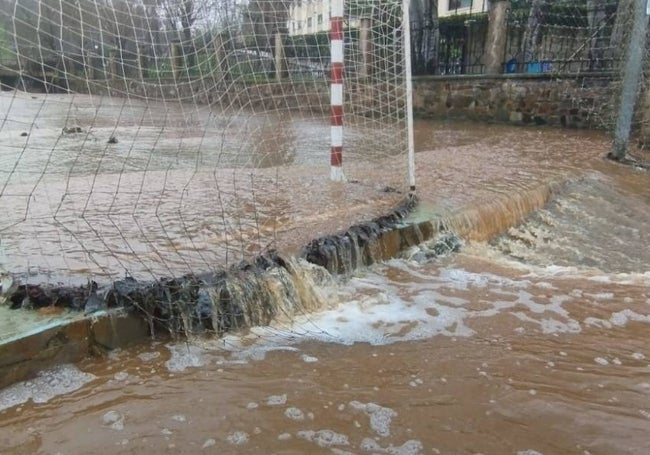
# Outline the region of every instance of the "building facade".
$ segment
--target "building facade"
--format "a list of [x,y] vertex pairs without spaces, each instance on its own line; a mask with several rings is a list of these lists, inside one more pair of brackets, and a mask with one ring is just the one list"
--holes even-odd
[[[331,0],[296,0],[291,3],[289,10],[289,18],[287,22],[287,28],[291,36],[306,35],[329,31],[329,22],[331,15]],[[488,4],[488,0],[437,0],[438,17],[445,17],[455,15],[480,13],[487,11]],[[354,19],[350,19],[346,25],[350,28],[356,28],[358,25],[358,20]]]

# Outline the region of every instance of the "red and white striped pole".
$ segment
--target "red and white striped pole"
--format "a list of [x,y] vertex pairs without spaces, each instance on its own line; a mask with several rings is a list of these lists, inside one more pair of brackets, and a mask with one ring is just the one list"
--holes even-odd
[[343,28],[344,0],[332,0],[331,9],[330,51],[331,55],[331,172],[330,177],[332,181],[341,182],[346,180],[342,168],[343,134],[343,91],[344,49],[343,43],[344,37]]

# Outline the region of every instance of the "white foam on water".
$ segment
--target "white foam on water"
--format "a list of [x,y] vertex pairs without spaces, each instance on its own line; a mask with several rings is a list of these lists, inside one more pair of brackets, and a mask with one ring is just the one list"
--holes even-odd
[[191,367],[202,367],[209,363],[206,355],[206,351],[200,347],[193,344],[186,343],[170,344],[165,345],[170,353],[170,359],[164,363],[169,372],[181,372]]
[[289,433],[283,433],[279,435],[278,435],[277,439],[281,441],[286,441],[291,439],[292,437],[293,436]]
[[[277,351],[300,352],[296,345],[305,341],[312,341],[343,344],[366,343],[373,345],[385,345],[402,341],[414,341],[438,336],[467,337],[476,335],[469,323],[478,318],[488,318],[507,312],[523,321],[539,328],[543,334],[579,333],[584,325],[606,328],[625,324],[629,321],[650,322],[650,317],[627,310],[615,313],[608,319],[589,317],[577,322],[564,305],[577,299],[610,300],[617,298],[613,292],[593,292],[588,294],[578,289],[563,294],[557,290],[555,281],[537,281],[545,276],[557,280],[565,278],[570,270],[585,280],[585,272],[572,268],[552,266],[531,268],[521,279],[512,279],[489,273],[475,273],[459,268],[416,263],[398,259],[393,259],[354,276],[338,287],[327,288],[328,295],[336,295],[339,304],[313,313],[295,316],[290,324],[284,321],[271,327],[254,327],[245,335],[231,334],[214,343],[212,349],[230,352],[229,360],[221,363],[263,360],[268,352]],[[182,345],[173,352],[167,367],[176,371],[204,364],[202,353]],[[464,294],[467,289],[474,296],[477,291],[490,293],[488,298],[477,300]],[[316,357],[301,352],[300,360],[309,363],[319,361]],[[516,333],[527,333],[528,327],[512,327]],[[393,280],[391,271],[402,271],[398,275],[407,277]]]
[[161,353],[157,351],[152,351],[154,352],[145,352],[141,353],[137,356],[141,361],[146,362],[150,362],[160,357]]
[[607,359],[600,357],[596,357],[595,359],[594,357],[594,362],[600,365],[604,366],[609,365],[609,361]]
[[417,440],[412,440],[406,441],[402,446],[396,446],[390,445],[384,448],[375,440],[370,438],[364,438],[360,445],[361,450],[375,454],[400,455],[418,455],[423,453],[424,448],[422,443]]
[[355,410],[364,412],[369,417],[371,428],[378,434],[383,437],[390,436],[390,427],[393,417],[397,416],[397,413],[393,410],[389,408],[383,407],[374,403],[363,403],[356,401],[350,401],[349,406]]
[[595,327],[605,328],[609,329],[613,327],[612,323],[608,320],[604,320],[599,318],[591,317],[587,317],[583,322],[585,325]]
[[243,445],[249,442],[250,438],[249,434],[243,431],[236,431],[228,435],[226,439],[230,444],[240,446],[238,445]]
[[631,357],[636,360],[643,360],[646,358],[644,354],[643,353],[635,352],[631,354]]
[[[267,346],[257,345],[241,351],[234,350],[234,358],[240,361],[246,362],[250,360],[255,361],[260,361],[265,359],[267,353],[271,352],[284,351],[295,352],[300,350],[295,347],[284,345],[279,345]],[[264,330],[264,328],[257,327],[256,330],[262,329],[259,336],[265,336],[269,335]]]
[[582,329],[578,321],[569,318],[567,321],[561,321],[551,318],[546,318],[536,319],[522,312],[513,312],[512,314],[520,320],[533,324],[538,325],[544,334],[565,333],[580,333]]
[[318,430],[319,431],[309,430],[303,430],[296,433],[297,437],[314,443],[321,447],[328,448],[335,446],[345,446],[349,445],[348,436],[333,431],[328,429]]
[[290,407],[286,409],[284,413],[286,417],[292,420],[297,421],[304,421],[305,419],[305,415],[302,410],[299,409],[294,407]]
[[65,364],[50,369],[39,372],[37,376],[33,379],[17,383],[0,391],[0,411],[25,403],[30,400],[36,403],[45,403],[57,396],[73,392],[79,389],[97,377],[93,375],[79,370],[75,365]]
[[337,455],[357,455],[353,452],[352,452],[337,448],[331,448],[330,450],[332,454]]
[[129,376],[128,372],[124,371],[120,371],[120,372],[114,374],[114,379],[119,382],[122,382],[127,380]]
[[519,451],[518,450],[517,455],[543,455],[542,453],[535,450],[529,449],[525,450]]
[[103,425],[117,431],[122,431],[124,428],[124,416],[117,411],[112,410],[107,412],[103,415],[102,420]]
[[497,286],[501,287],[518,288],[528,288],[532,283],[528,280],[515,280],[488,273],[480,273],[470,272],[462,269],[454,268],[447,268],[441,270],[439,275],[441,279],[445,280],[451,286],[461,290],[466,290],[470,288],[484,288]]
[[626,308],[625,310],[620,311],[612,314],[610,321],[613,325],[621,327],[626,325],[629,321],[650,323],[650,315],[642,315]]
[[203,443],[202,448],[203,449],[204,449],[215,446],[216,444],[216,440],[211,438],[209,438]]
[[614,294],[610,292],[605,292],[601,293],[597,293],[593,294],[589,293],[584,293],[584,296],[588,297],[595,300],[611,300],[614,298]]
[[287,395],[285,394],[281,394],[283,395],[273,395],[268,397],[266,403],[269,406],[280,406],[286,404],[287,400]]

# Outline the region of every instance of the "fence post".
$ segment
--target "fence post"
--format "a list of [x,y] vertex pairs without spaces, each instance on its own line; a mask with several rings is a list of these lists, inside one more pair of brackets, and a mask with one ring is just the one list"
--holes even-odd
[[282,31],[278,30],[275,34],[274,38],[275,76],[276,81],[279,82],[287,78],[288,74],[287,66],[287,62],[285,56],[284,38],[284,34]]
[[224,38],[221,34],[217,34],[214,38],[213,42],[216,64],[215,62],[216,81],[220,84],[224,82],[227,78],[228,74],[227,61],[226,62],[227,55],[225,51],[225,47]]
[[143,51],[141,46],[137,44],[137,63],[138,75],[141,79],[145,79],[147,76],[147,60],[146,55]]
[[621,160],[625,157],[628,146],[634,110],[643,68],[648,16],[646,8],[650,6],[650,0],[634,0],[633,7],[633,21],[631,35],[627,43],[623,71],[623,79],[618,113],[616,121],[615,134],[612,151],[609,156],[615,160]]
[[485,47],[485,74],[500,74],[503,70],[503,63],[507,38],[507,22],[508,12],[510,8],[510,0],[489,0],[488,11],[488,29]]
[[181,43],[177,42],[172,42],[170,47],[171,59],[171,64],[172,76],[174,80],[179,80],[181,77],[184,64],[184,54],[183,49]]
[[86,49],[85,54],[85,59],[84,63],[85,67],[85,71],[88,79],[93,80],[95,79],[95,69],[93,55],[92,51]]

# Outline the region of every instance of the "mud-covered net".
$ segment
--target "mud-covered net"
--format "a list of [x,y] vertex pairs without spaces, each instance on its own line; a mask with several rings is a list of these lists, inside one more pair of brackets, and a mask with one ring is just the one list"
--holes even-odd
[[345,7],[345,111],[343,167],[348,183],[330,183],[329,9],[317,2],[206,0],[0,0],[0,204],[1,268],[24,282],[76,284],[92,280],[102,284],[126,276],[145,281],[215,272],[273,249],[294,253],[311,239],[389,211],[404,195],[407,184],[405,89],[400,3],[368,1]]

